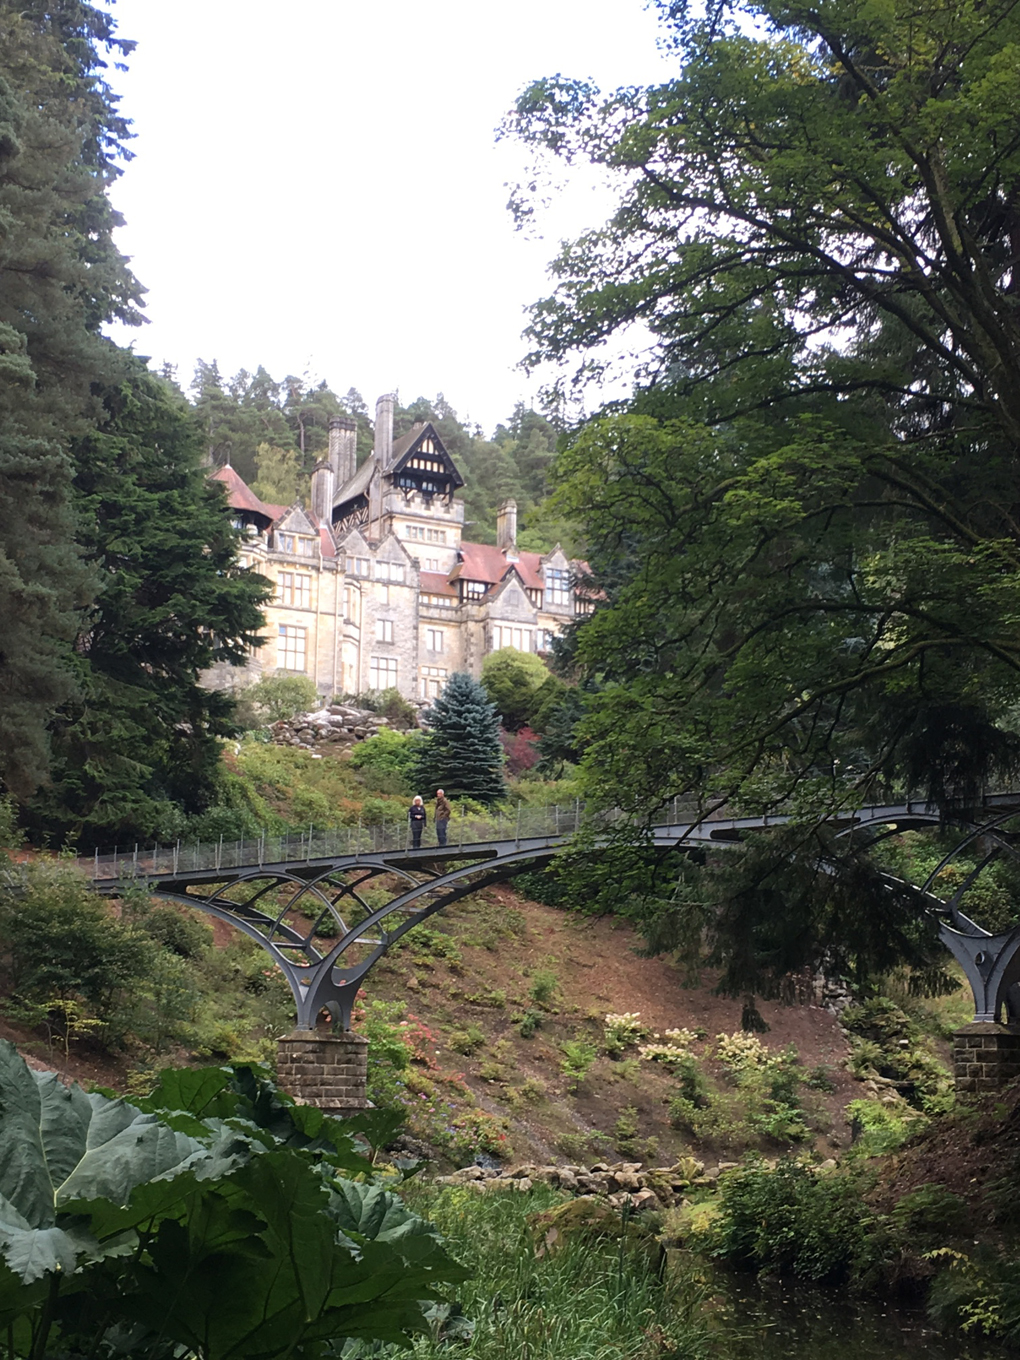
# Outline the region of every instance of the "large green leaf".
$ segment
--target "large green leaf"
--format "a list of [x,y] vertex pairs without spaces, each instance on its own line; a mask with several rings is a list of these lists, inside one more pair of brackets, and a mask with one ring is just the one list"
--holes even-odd
[[[176,1131],[123,1101],[65,1086],[54,1074],[31,1071],[12,1044],[0,1041],[0,1254],[11,1270],[27,1284],[56,1269],[69,1273],[82,1258],[105,1254],[98,1239],[72,1212],[91,1200],[126,1207],[137,1187],[217,1160],[205,1144]],[[111,1236],[130,1224],[109,1225]]]

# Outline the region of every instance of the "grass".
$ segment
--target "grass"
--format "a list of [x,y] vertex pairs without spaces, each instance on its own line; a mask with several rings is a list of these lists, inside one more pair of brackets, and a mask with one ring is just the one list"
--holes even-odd
[[[417,1211],[426,1214],[447,1237],[454,1255],[474,1268],[474,1278],[457,1287],[455,1297],[475,1327],[470,1341],[455,1350],[467,1360],[705,1360],[714,1352],[699,1314],[701,1296],[698,1286],[678,1271],[662,1274],[642,1252],[620,1250],[617,1244],[575,1240],[556,1253],[537,1258],[529,1228],[529,1216],[563,1201],[555,1191],[539,1189],[527,1194],[507,1190],[482,1196],[463,1187],[408,1189]],[[411,1353],[416,1360],[449,1360],[450,1345],[437,1324],[438,1335],[417,1339]]]

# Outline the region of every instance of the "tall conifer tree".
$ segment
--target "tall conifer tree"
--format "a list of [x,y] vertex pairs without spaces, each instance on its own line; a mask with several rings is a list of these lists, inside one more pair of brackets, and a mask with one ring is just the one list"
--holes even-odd
[[96,582],[73,545],[69,440],[83,435],[97,412],[92,385],[115,382],[125,355],[99,333],[107,319],[136,320],[140,290],[111,239],[119,220],[106,197],[129,133],[103,76],[103,54],[130,46],[116,42],[111,17],[75,0],[16,5],[0,0],[0,579],[0,779],[8,789],[25,794],[44,777],[48,760],[46,725],[51,710],[74,691],[71,644]]
[[499,722],[495,705],[490,702],[482,685],[467,674],[459,672],[453,675],[427,715],[428,732],[420,747],[413,777],[421,789],[431,794],[440,787],[450,796],[469,797],[486,804],[495,803],[508,794],[503,775],[503,753],[499,735]]

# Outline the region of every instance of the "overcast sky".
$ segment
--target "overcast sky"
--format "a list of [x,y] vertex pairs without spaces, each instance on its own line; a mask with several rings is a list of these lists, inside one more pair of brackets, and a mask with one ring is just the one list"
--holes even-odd
[[148,326],[125,335],[140,353],[176,363],[186,387],[196,358],[216,359],[225,374],[263,364],[277,378],[307,369],[342,393],[354,384],[373,409],[375,396],[392,388],[406,401],[442,391],[457,410],[490,430],[519,400],[532,401],[538,384],[518,372],[526,305],[549,291],[545,271],[560,239],[604,220],[609,202],[603,189],[580,174],[542,221],[543,237],[529,239],[512,229],[505,187],[524,165],[523,149],[494,141],[494,129],[520,89],[532,79],[557,72],[593,79],[603,88],[662,80],[670,68],[657,47],[658,21],[642,0],[520,0],[503,7],[472,0],[242,0],[116,0],[120,34],[139,41],[127,72],[112,75],[126,115],[134,120],[134,157],[113,195],[128,224],[118,237],[147,293]]

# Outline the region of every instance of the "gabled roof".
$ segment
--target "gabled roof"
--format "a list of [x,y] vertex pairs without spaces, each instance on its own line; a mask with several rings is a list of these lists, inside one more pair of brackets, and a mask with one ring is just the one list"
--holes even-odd
[[509,571],[516,570],[526,588],[542,590],[541,557],[538,553],[522,551],[518,552],[516,561],[509,561],[503,550],[495,546],[470,543],[462,541],[460,548],[460,560],[451,574],[452,579],[458,578],[479,581],[492,585],[501,581]]
[[285,509],[284,515],[277,517],[276,527],[288,531],[307,535],[316,533],[317,526],[313,524],[298,502]]
[[271,522],[286,512],[288,507],[263,502],[247,485],[236,471],[227,463],[210,475],[210,480],[221,482],[225,487],[228,504],[234,509],[263,516]]
[[394,442],[391,454],[389,471],[394,473],[398,471],[419,452],[420,446],[427,438],[431,438],[435,447],[435,452],[430,452],[427,456],[441,458],[455,488],[464,485],[464,481],[434,426],[429,422],[414,425],[411,430]]

